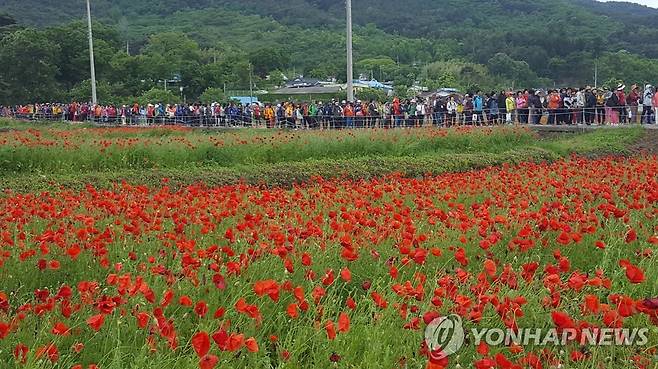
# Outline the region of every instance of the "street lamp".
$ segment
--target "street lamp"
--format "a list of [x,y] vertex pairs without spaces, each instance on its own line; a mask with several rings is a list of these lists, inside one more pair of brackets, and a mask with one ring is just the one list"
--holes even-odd
[[95,66],[93,45],[92,20],[91,22],[91,11],[90,0],[87,0],[86,4],[87,6],[88,30],[89,42],[90,64],[91,81],[92,97],[92,102],[94,106],[98,104],[97,97],[96,83]]

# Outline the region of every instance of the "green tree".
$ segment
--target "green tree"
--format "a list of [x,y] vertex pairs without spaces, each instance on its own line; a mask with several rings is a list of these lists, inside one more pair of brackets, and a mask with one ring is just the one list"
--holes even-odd
[[380,81],[386,80],[387,76],[392,76],[398,70],[398,66],[394,60],[389,57],[380,57],[376,58],[369,58],[360,60],[356,64],[356,68],[357,72],[361,73],[365,73],[368,75],[373,75],[377,79],[382,80]]
[[513,85],[532,86],[537,83],[537,75],[531,70],[529,65],[524,61],[518,61],[513,59],[508,55],[504,53],[496,53],[488,62],[489,71],[495,75],[505,78],[507,81],[511,81]]
[[203,92],[199,98],[200,102],[207,104],[211,104],[215,102],[223,102],[227,99],[222,89],[210,87]]
[[56,100],[61,97],[61,89],[56,78],[59,72],[57,64],[57,56],[60,51],[59,46],[51,42],[46,35],[42,32],[31,29],[26,29],[10,33],[0,40],[0,66],[0,81],[4,82],[5,86],[0,92],[0,101],[13,104],[40,101],[49,101]]
[[[89,66],[88,35],[87,24],[80,21],[48,29],[45,32],[51,43],[59,45],[60,51],[57,55],[56,63],[59,68],[59,82],[68,90],[79,82],[90,78]],[[111,61],[118,48],[118,34],[111,28],[99,23],[93,23],[94,35],[94,46],[96,74],[99,79],[117,78],[112,75]]]
[[266,47],[264,48],[260,48],[248,54],[248,58],[253,67],[253,71],[258,77],[265,78],[271,71],[285,68],[290,62],[289,53],[281,48]]
[[283,86],[285,82],[283,73],[279,70],[275,70],[270,73],[268,81],[274,87],[278,87]]
[[384,101],[387,97],[386,93],[382,90],[369,88],[365,88],[357,92],[356,95],[357,98],[363,101],[369,101],[373,100],[380,101]]
[[[68,94],[68,100],[75,101],[86,102],[91,101],[91,81],[88,79],[79,83],[70,90]],[[108,82],[100,79],[97,83],[97,96],[100,103],[118,103],[119,99],[113,95],[113,90],[111,84]]]
[[169,104],[180,103],[180,97],[176,95],[170,90],[166,90],[154,88],[148,91],[147,91],[137,98],[137,100],[140,104],[145,105],[151,103],[160,103]]
[[178,75],[182,75],[186,72],[196,69],[200,63],[201,54],[200,49],[198,44],[183,33],[173,32],[166,32],[153,35],[149,38],[148,43],[143,50],[145,71],[152,80],[171,79]]

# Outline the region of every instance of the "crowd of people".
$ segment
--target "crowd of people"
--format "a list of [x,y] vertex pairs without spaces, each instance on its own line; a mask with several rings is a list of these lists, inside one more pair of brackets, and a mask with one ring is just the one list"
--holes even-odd
[[573,124],[655,124],[658,116],[658,91],[651,85],[645,85],[643,89],[633,84],[627,92],[625,85],[621,84],[614,89],[586,88],[568,88],[548,90],[505,91],[485,93],[478,91],[463,95],[455,93],[448,95],[437,94],[409,99],[393,98],[387,101],[330,101],[265,103],[243,104],[235,102],[204,104],[168,104],[96,105],[75,102],[66,104],[51,103],[14,106],[0,106],[0,116],[34,120],[58,120],[104,124],[141,125],[182,124],[192,126],[240,127],[247,126],[260,126],[270,128],[378,128],[469,125],[534,124],[568,125]]

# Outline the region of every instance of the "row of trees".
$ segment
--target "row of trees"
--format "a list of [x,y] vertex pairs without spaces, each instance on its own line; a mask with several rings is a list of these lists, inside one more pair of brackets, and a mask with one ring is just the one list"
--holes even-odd
[[[314,27],[296,18],[269,18],[221,9],[173,12],[175,22],[164,24],[160,18],[139,17],[137,23],[121,18],[115,23],[94,23],[94,29],[99,98],[105,102],[154,101],[177,101],[181,99],[213,101],[224,99],[225,91],[249,90],[251,81],[256,90],[270,89],[283,83],[285,76],[292,77],[300,74],[321,79],[332,77],[345,82],[344,36],[342,27],[334,26],[335,17],[326,17],[328,28]],[[475,9],[468,20],[460,19],[457,27],[442,29],[418,28],[433,18],[444,22],[453,15],[454,2],[439,13],[421,14],[417,22],[405,25],[404,36],[385,32],[386,25],[371,23],[355,27],[355,71],[381,81],[393,81],[398,95],[406,95],[409,87],[417,83],[431,88],[450,87],[471,90],[594,84],[594,68],[598,65],[599,82],[622,80],[632,83],[658,82],[658,62],[628,51],[610,51],[602,41],[609,32],[586,31],[558,18],[518,32],[486,28],[504,21],[500,16],[492,13],[485,23],[481,13],[492,4]],[[38,29],[19,27],[11,16],[0,14],[0,105],[39,101],[89,100],[90,90],[86,26],[82,21]],[[517,12],[526,12],[529,17],[538,17],[534,12],[547,11],[541,1],[529,8],[525,2],[506,2]],[[317,6],[335,15],[336,5],[330,2],[317,2]],[[561,37],[549,29],[556,26],[573,33],[573,37]],[[597,20],[582,12],[575,14],[585,26]],[[380,7],[367,14],[378,14],[390,4],[383,0]],[[270,9],[265,1],[257,11],[262,12]],[[412,34],[436,35],[432,39]]]

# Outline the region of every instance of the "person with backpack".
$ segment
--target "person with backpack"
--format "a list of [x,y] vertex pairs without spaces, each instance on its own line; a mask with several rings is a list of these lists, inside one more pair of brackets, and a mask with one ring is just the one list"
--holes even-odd
[[606,119],[605,103],[606,101],[603,91],[600,89],[594,89],[593,91],[596,96],[596,122],[598,125],[602,125],[605,123]]
[[608,118],[607,121],[611,124],[615,125],[619,124],[619,111],[618,109],[619,105],[618,94],[612,91],[606,91],[606,114]]
[[648,83],[645,87],[643,96],[643,100],[642,123],[645,124],[652,124],[652,118],[654,107],[653,103],[654,91],[654,87]]

